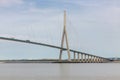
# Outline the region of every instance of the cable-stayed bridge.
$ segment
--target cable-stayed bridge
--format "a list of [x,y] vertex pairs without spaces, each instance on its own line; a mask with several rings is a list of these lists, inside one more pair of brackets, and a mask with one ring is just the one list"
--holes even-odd
[[[0,36],[1,41],[2,40],[6,40],[11,41],[24,43],[36,45],[48,47],[56,49],[59,49],[60,50],[59,61],[57,62],[63,62],[62,57],[62,53],[63,51],[67,51],[68,55],[68,60],[65,62],[74,62],[89,63],[98,63],[109,62],[110,60],[106,58],[94,55],[79,51],[79,50],[70,49],[69,46],[68,38],[67,34],[66,25],[66,12],[64,12],[64,26],[62,38],[61,42],[61,46],[57,46],[50,44],[38,42],[30,40],[26,40],[14,38],[4,37]],[[71,60],[71,54],[75,54],[72,56],[74,56],[73,60],[72,58]],[[63,47],[64,43],[66,43],[66,48]]]
[[[74,62],[86,62],[84,63],[89,62],[93,63],[94,61],[94,63],[99,62],[109,62],[110,60],[106,58],[94,55],[82,52],[75,50],[70,49],[70,53],[71,51],[74,55],[73,63]],[[37,45],[49,47],[61,50],[62,49],[63,50],[67,50],[67,48],[63,48],[61,47],[48,44],[37,42],[32,41],[28,40],[24,40],[12,38],[2,37],[0,37],[1,40],[5,40],[19,42],[24,43]],[[77,57],[76,59],[76,55],[77,53]]]

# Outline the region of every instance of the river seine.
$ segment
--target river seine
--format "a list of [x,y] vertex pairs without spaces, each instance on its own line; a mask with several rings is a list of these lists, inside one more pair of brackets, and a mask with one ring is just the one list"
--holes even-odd
[[100,64],[94,63],[91,64],[87,63],[83,63],[67,64],[65,63],[61,64],[53,63],[55,64],[49,63],[18,63],[1,63],[0,66],[0,80],[120,80],[120,64],[118,63],[98,63]]

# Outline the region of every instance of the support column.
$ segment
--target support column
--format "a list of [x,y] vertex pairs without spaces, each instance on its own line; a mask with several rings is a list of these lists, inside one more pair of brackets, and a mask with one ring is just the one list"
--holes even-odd
[[88,64],[89,62],[89,55],[87,55],[87,60],[86,58]]
[[100,63],[102,63],[102,58],[100,58]]
[[101,61],[100,60],[100,56],[98,59],[99,64]]
[[102,58],[101,62],[102,60],[102,63],[104,63],[104,59]]
[[90,59],[90,55],[88,55],[87,63],[88,62],[89,64]]
[[77,52],[78,56],[78,62],[80,62],[80,54],[78,53]]
[[96,57],[96,63],[98,63],[98,57]]
[[86,63],[87,62],[86,58],[86,54],[84,54],[84,62]]
[[74,51],[74,61],[76,61],[76,53]]
[[90,63],[92,63],[92,60],[93,56],[91,56],[90,59]]
[[99,63],[99,57],[97,57],[97,63]]
[[102,63],[102,59],[100,57],[99,59],[100,61],[98,62]]
[[89,62],[88,57],[89,59],[89,55],[86,55],[86,59],[87,63]]
[[83,54],[81,54],[81,61],[83,64]]
[[98,63],[98,57],[96,57],[96,63]]
[[94,57],[94,62],[97,63],[97,57]]
[[90,56],[90,58],[89,62],[92,63],[92,56]]
[[105,63],[105,59],[103,59],[103,63]]
[[96,63],[96,57],[94,56],[93,62]]
[[94,60],[94,56],[91,56],[91,62],[92,64]]

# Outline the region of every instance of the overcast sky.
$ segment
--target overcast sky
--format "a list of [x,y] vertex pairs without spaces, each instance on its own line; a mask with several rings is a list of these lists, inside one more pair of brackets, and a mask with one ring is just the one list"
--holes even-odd
[[[47,43],[55,45],[60,46],[61,39],[63,27],[63,11],[66,10],[67,12],[67,28],[70,48],[80,51],[100,56],[107,57],[119,57],[120,55],[120,0],[0,0],[0,36],[10,37],[15,38],[28,40],[40,42]],[[49,48],[40,46],[26,44],[7,41],[0,40],[0,59],[31,59],[54,58],[58,58],[59,54],[59,50]],[[67,58],[67,56],[64,52],[64,58]]]

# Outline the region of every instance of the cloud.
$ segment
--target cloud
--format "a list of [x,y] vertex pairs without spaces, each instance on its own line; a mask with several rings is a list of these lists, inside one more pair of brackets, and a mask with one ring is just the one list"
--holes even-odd
[[[42,9],[31,7],[30,8],[24,11],[18,12],[17,13],[13,12],[7,13],[0,15],[1,17],[0,21],[2,22],[1,26],[5,26],[4,27],[0,27],[0,33],[2,37],[2,35],[5,36],[12,37],[26,39],[39,40],[39,41],[48,43],[52,44],[59,45],[58,43],[60,40],[61,36],[60,31],[61,33],[61,29],[63,26],[62,21],[63,23],[63,11],[60,11],[56,9]],[[6,28],[10,28],[8,29],[6,31]],[[60,34],[60,38],[56,36],[59,36]],[[53,34],[55,33],[57,32],[57,34]],[[40,33],[39,34],[39,35],[36,34]],[[5,18],[8,17],[7,19]]]
[[[119,48],[120,42],[119,33],[120,35],[120,22],[119,24],[120,18],[120,7],[115,4],[111,2],[107,1],[107,5],[104,1],[98,2],[94,2],[93,4],[93,1],[88,2],[89,0],[78,0],[74,1],[66,0],[62,1],[61,2],[62,3],[71,5],[72,8],[74,6],[70,4],[78,5],[77,6],[77,7],[68,11],[67,16],[67,20],[71,20],[72,25],[67,25],[68,34],[70,46],[70,48],[79,48],[76,50],[84,51],[82,52],[94,53],[97,55],[105,55],[110,56],[115,54],[112,53],[116,53],[120,52]],[[24,8],[26,9],[19,10],[18,8],[18,11],[4,12],[4,13],[0,15],[0,23],[1,21],[0,28],[0,34],[4,36],[12,37],[12,36],[17,38],[39,40],[40,42],[44,42],[56,45],[60,45],[61,36],[63,28],[63,8],[59,8],[59,6],[50,7],[42,8],[40,8],[44,6],[34,4],[28,5],[30,2],[29,3],[25,3]],[[5,6],[11,6],[17,4],[21,4],[24,2],[21,0],[1,0],[0,2],[0,6],[1,4]],[[7,2],[1,2],[3,1],[9,1]],[[69,24],[69,22],[66,23]],[[102,54],[100,53],[103,52]]]
[[100,6],[100,4],[96,2],[98,0],[89,0],[91,1],[87,0],[83,1],[85,0],[74,0],[76,1],[70,0],[62,0],[58,1],[54,0],[51,0],[51,1],[60,3],[65,4],[73,5],[76,6],[74,5],[78,6],[91,7]]
[[18,4],[22,4],[23,2],[23,0],[0,0],[0,6],[2,7],[6,7]]

